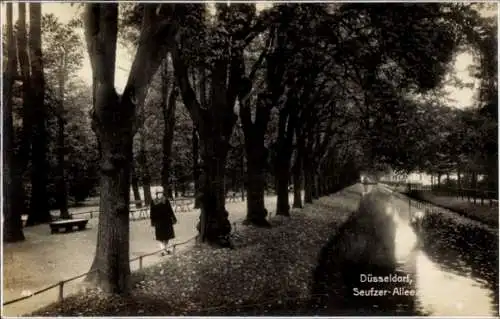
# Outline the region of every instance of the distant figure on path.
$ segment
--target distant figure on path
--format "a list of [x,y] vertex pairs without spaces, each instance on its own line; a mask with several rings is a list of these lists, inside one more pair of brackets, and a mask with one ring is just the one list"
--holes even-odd
[[363,195],[367,194],[368,192],[368,184],[369,182],[367,177],[365,175],[362,179],[363,188],[364,190],[362,194]]
[[162,255],[165,255],[165,253],[170,254],[170,251],[167,250],[167,245],[169,240],[175,238],[175,235],[173,225],[177,223],[176,217],[169,201],[167,200],[162,192],[157,192],[156,197],[151,204],[150,215],[151,220],[151,224],[155,229],[155,234],[156,240],[160,241],[160,248],[163,250]]

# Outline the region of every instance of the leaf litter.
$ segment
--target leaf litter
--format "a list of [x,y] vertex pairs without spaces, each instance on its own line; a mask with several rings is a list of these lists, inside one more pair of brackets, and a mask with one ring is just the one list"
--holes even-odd
[[359,194],[342,192],[330,197],[321,198],[299,210],[291,210],[291,218],[274,217],[269,219],[274,228],[265,229],[239,224],[237,228],[238,235],[233,237],[235,249],[216,249],[203,245],[197,245],[190,249],[171,256],[162,263],[147,268],[132,275],[133,287],[129,296],[105,295],[95,289],[90,289],[38,310],[31,315],[40,316],[128,316],[139,315],[143,316],[212,315],[255,315],[270,314],[275,309],[285,310],[292,304],[297,305],[309,298],[312,284],[312,273],[317,264],[320,250],[338,226],[356,209],[359,202]]

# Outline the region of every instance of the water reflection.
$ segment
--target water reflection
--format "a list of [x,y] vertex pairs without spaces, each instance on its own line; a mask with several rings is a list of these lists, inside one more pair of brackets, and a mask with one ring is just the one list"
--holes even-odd
[[412,250],[399,248],[399,244],[408,243],[408,240],[396,240],[397,235],[411,235],[411,233],[400,233],[396,225],[399,219],[396,213],[385,204],[390,197],[375,189],[364,195],[358,210],[334,235],[322,250],[318,265],[314,273],[314,281],[312,295],[322,295],[313,299],[312,306],[316,308],[315,315],[407,315],[420,314],[415,308],[415,282],[413,278],[403,271],[394,269],[398,257],[396,253],[403,255]]
[[[422,315],[445,316],[498,316],[498,256],[495,235],[482,233],[480,229],[458,227],[453,222],[440,220],[439,216],[425,215],[421,230],[417,233],[410,225],[408,203],[403,200],[388,196],[374,188],[362,198],[362,203],[376,198],[376,202],[372,208],[379,214],[357,213],[331,239],[323,249],[314,274],[313,294],[323,294],[323,297],[313,298],[314,315]],[[409,275],[411,282],[405,283],[377,282],[362,282],[360,274],[371,274],[375,276]],[[393,263],[393,267],[389,267],[387,263],[380,263],[380,252],[385,252],[387,260]],[[394,293],[396,287],[404,291],[414,291],[415,296]],[[373,290],[390,291],[383,296],[373,294]],[[349,251],[344,251],[348,245]]]
[[418,304],[423,310],[431,315],[438,316],[458,316],[491,315],[491,299],[488,290],[476,281],[470,278],[447,271],[434,262],[423,252],[419,251],[416,256],[416,279],[418,295]]
[[[423,230],[418,236],[407,225],[402,218],[397,218],[396,243],[396,252],[412,245],[410,241],[414,237],[408,234],[412,232],[417,239],[418,244],[415,248],[411,258],[401,266],[407,270],[413,269],[416,284],[418,309],[427,314],[437,316],[496,316],[498,312],[498,257],[496,244],[497,240],[494,235],[485,233],[485,230],[460,227],[452,222],[439,220],[439,216],[429,216],[425,217]],[[393,200],[392,204],[397,207],[403,206]]]

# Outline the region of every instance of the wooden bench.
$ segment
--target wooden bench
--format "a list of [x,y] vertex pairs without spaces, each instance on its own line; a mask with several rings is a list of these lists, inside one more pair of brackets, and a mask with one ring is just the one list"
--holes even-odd
[[72,231],[74,226],[76,226],[79,230],[83,230],[85,229],[88,222],[88,220],[86,219],[71,219],[67,220],[60,220],[52,222],[49,224],[51,229],[51,234],[59,232],[59,229],[64,228],[66,232],[68,232]]
[[133,200],[135,201],[130,201],[130,204],[129,202],[131,209],[132,207],[136,208],[137,204],[139,204],[142,206],[139,208],[143,208],[145,206],[145,202],[141,200]]
[[149,208],[147,207],[141,207],[143,208],[135,209],[130,209],[130,219],[133,220],[139,220],[146,219],[149,217],[148,212],[149,212]]
[[189,211],[191,205],[194,204],[194,200],[190,199],[175,199],[172,201],[174,205],[174,212],[185,212]]

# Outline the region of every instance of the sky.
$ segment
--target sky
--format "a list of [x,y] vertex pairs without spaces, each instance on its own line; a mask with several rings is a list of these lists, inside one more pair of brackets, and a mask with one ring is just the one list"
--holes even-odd
[[[115,85],[118,92],[122,92],[127,81],[128,74],[132,63],[133,58],[128,50],[118,44],[116,60]],[[53,13],[62,23],[66,22],[79,15],[82,9],[78,6],[73,6],[69,3],[48,3],[46,2],[42,4],[42,14]],[[477,88],[477,83],[473,89],[465,88],[458,88],[446,85],[445,89],[448,93],[446,98],[450,99],[449,105],[457,107],[465,107],[473,105],[474,95]],[[458,56],[454,64],[454,72],[456,76],[466,83],[476,83],[475,79],[469,76],[468,71],[468,67],[474,63],[472,54],[465,53]],[[86,53],[82,69],[77,75],[90,85],[92,80],[92,74],[88,56]],[[498,14],[497,10],[481,13],[487,16],[493,16]],[[5,17],[5,5],[2,5],[2,21]],[[14,6],[14,20],[17,20],[17,6]],[[267,4],[257,2],[257,7],[260,8],[267,6]],[[83,40],[83,29],[81,35]]]

